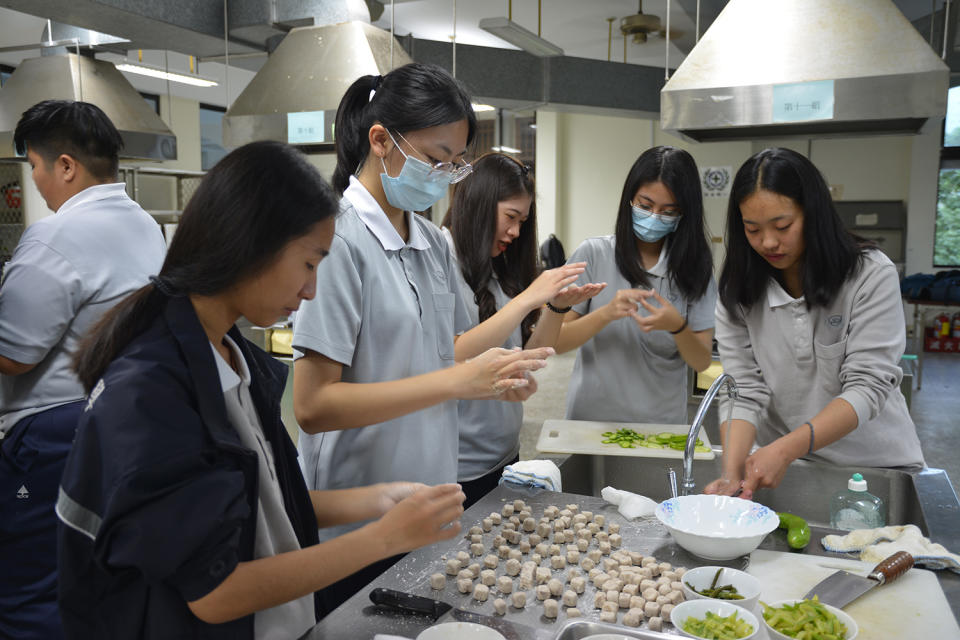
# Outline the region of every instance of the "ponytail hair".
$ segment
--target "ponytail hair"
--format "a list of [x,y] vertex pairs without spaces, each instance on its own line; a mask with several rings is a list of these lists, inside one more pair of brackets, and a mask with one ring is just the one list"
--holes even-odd
[[290,241],[308,234],[317,224],[334,217],[338,207],[338,199],[329,186],[301,152],[283,143],[264,141],[247,144],[229,153],[208,172],[185,208],[159,275],[151,278],[151,283],[136,291],[104,315],[83,340],[74,359],[74,368],[88,393],[110,364],[133,339],[147,329],[165,307],[170,297],[194,295],[210,296],[223,292],[269,267]]
[[[529,168],[510,156],[500,153],[487,153],[473,163],[474,169],[469,179],[456,184],[452,205],[442,224],[450,229],[462,275],[474,294],[474,300],[478,307],[480,323],[497,313],[496,302],[488,286],[495,275],[505,295],[513,298],[529,286],[541,271],[538,254],[534,179]],[[519,235],[502,254],[491,258],[491,249],[496,239],[499,202],[528,195],[531,199],[529,217],[520,227]],[[522,342],[526,343],[539,316],[539,309],[525,316],[521,324]]]
[[379,123],[392,132],[404,133],[466,120],[468,125],[468,143],[473,139],[477,125],[469,94],[463,85],[443,69],[435,65],[411,63],[393,70],[384,76],[362,76],[349,87],[340,102],[335,120],[337,163],[332,179],[333,187],[338,194],[342,194],[349,184],[349,177],[358,171],[369,154],[368,132],[372,125]]

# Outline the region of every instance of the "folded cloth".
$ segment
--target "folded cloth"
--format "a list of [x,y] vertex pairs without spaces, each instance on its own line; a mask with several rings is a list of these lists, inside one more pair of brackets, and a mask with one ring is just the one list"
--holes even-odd
[[561,476],[560,471],[556,464],[549,460],[524,460],[505,467],[499,484],[509,483],[534,488],[538,488],[558,492],[562,491]]
[[608,502],[618,507],[618,511],[627,519],[631,519],[653,515],[657,503],[646,497],[626,491],[616,489],[608,486],[601,490],[601,497]]
[[906,551],[912,555],[916,565],[932,569],[949,569],[960,574],[960,555],[949,552],[944,546],[933,542],[923,536],[919,527],[912,525],[890,526],[872,529],[861,529],[855,530],[844,536],[828,535],[822,538],[821,544],[828,551],[849,553],[860,552],[860,559],[869,562],[879,562],[897,551]]

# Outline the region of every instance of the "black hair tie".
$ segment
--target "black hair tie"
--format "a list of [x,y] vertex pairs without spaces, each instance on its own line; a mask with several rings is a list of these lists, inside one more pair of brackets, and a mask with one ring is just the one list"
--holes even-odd
[[168,280],[158,275],[152,275],[148,277],[150,281],[159,292],[168,297],[179,297],[185,295],[171,285]]

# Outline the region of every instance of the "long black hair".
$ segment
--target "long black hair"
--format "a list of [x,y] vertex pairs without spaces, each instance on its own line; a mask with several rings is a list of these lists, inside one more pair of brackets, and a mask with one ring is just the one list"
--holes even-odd
[[649,287],[649,280],[643,267],[632,225],[632,201],[639,188],[650,183],[661,182],[673,193],[681,215],[677,229],[668,235],[665,240],[668,252],[667,268],[669,277],[687,300],[694,301],[703,296],[709,286],[712,270],[712,258],[704,226],[703,203],[699,174],[695,161],[687,151],[669,146],[657,146],[643,152],[630,169],[624,183],[616,224],[616,241],[615,254],[618,271],[634,286]]
[[750,307],[764,296],[769,278],[777,279],[782,275],[751,247],[746,237],[740,206],[745,199],[762,189],[792,199],[803,210],[803,236],[805,248],[802,267],[803,293],[808,308],[830,305],[843,283],[860,267],[863,251],[874,244],[848,232],[836,211],[826,182],[814,164],[801,154],[786,148],[768,148],[752,156],[739,169],[731,186],[727,215],[726,254],[719,283],[719,296],[723,304],[732,311],[738,305]]
[[400,134],[466,120],[468,125],[468,143],[473,139],[477,125],[469,94],[463,85],[440,67],[428,64],[410,63],[394,70],[383,76],[364,75],[349,87],[340,102],[336,117],[336,141],[337,163],[332,179],[333,187],[341,195],[349,183],[349,178],[361,167],[369,152],[368,130],[377,122],[391,132]]
[[[461,271],[472,290],[479,312],[479,321],[482,322],[496,313],[496,303],[488,285],[495,274],[505,294],[512,298],[528,287],[540,272],[537,243],[535,193],[534,181],[529,168],[511,157],[501,153],[490,153],[482,156],[473,163],[474,170],[468,179],[456,184],[452,205],[443,222],[451,231]],[[493,258],[490,254],[497,230],[499,202],[527,195],[532,199],[528,218],[520,227],[519,235],[504,252]],[[538,309],[525,316],[521,324],[522,340],[526,342],[539,315]]]
[[130,341],[145,330],[162,310],[171,295],[215,295],[262,271],[273,262],[290,241],[307,234],[317,224],[333,217],[337,213],[338,199],[329,186],[301,152],[283,143],[263,141],[251,143],[234,150],[217,163],[204,178],[183,211],[177,230],[157,279],[133,293],[106,314],[84,339],[74,359],[75,369],[88,392],[103,374],[109,364]]

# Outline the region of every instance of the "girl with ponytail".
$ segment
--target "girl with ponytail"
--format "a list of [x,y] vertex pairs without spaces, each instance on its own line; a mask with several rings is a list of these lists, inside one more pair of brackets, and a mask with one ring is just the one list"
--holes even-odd
[[[440,67],[411,63],[380,77],[361,77],[346,92],[337,112],[337,166],[333,179],[334,188],[343,193],[331,257],[322,264],[316,299],[305,303],[295,319],[293,345],[299,356],[294,365],[294,406],[300,429],[299,449],[308,487],[316,489],[354,487],[378,482],[402,480],[435,484],[457,480],[458,436],[457,398],[489,398],[529,383],[523,372],[543,367],[551,348],[515,352],[497,348],[505,339],[497,327],[470,328],[467,310],[457,286],[457,266],[441,230],[416,213],[436,204],[451,184],[467,179],[472,168],[464,159],[477,125],[470,98],[463,86]],[[340,603],[386,568],[383,564],[329,590],[330,604]],[[556,282],[558,291],[570,278]]]
[[[478,158],[470,179],[457,185],[451,208],[443,222],[445,236],[453,249],[459,265],[458,282],[469,311],[472,326],[482,324],[501,327],[504,349],[553,346],[559,334],[565,310],[602,291],[604,284],[572,285],[558,292],[555,283],[584,268],[587,263],[575,263],[542,272],[538,258],[534,180],[530,169],[510,156],[500,153],[491,153]],[[517,461],[523,414],[522,402],[536,390],[536,381],[529,375],[529,386],[511,391],[496,399],[460,400],[458,407],[460,426],[458,477],[466,497],[467,508],[496,486],[506,465]]]
[[[338,198],[301,153],[281,143],[257,142],[231,152],[209,172],[186,207],[160,274],[106,315],[80,348],[75,365],[89,394],[63,476],[56,511],[59,518],[59,599],[64,630],[67,638],[296,638],[306,633],[323,613],[315,592],[374,561],[457,535],[463,495],[455,483],[432,487],[400,482],[326,492],[308,491],[298,467],[296,450],[280,420],[280,404],[287,368],[242,338],[234,323],[242,315],[255,325],[268,326],[316,295],[318,266],[330,250]],[[319,544],[317,529],[356,521],[368,521],[365,527]]]

